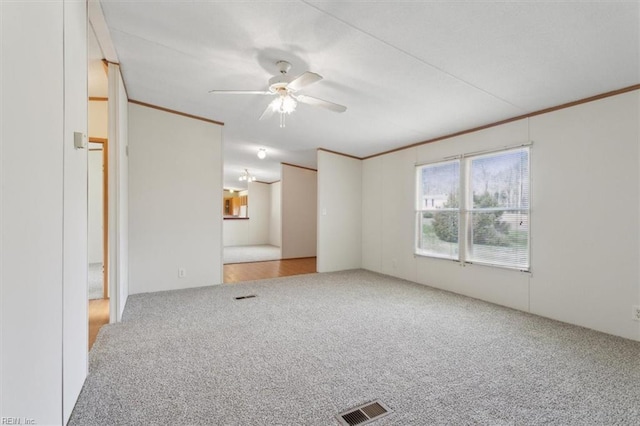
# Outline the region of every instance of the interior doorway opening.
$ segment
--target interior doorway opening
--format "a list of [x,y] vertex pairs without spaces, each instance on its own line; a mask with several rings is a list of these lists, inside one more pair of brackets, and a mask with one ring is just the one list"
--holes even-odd
[[89,351],[93,344],[101,327],[109,322],[109,301],[108,234],[108,142],[107,138],[89,137],[88,182],[88,269],[89,326]]

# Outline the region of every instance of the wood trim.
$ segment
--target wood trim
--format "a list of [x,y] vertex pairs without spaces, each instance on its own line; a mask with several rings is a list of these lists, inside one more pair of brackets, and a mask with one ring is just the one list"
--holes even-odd
[[103,207],[103,298],[108,300],[109,296],[108,288],[109,289],[108,281],[109,275],[108,260],[109,262],[108,243],[109,233],[108,208],[109,204],[108,187],[108,140],[105,138],[89,137],[89,142],[95,143],[99,143],[103,145]]
[[289,163],[283,162],[280,163],[283,165],[285,165],[298,168],[309,170],[317,172],[317,169],[314,169],[309,167],[301,166]]
[[223,220],[248,220],[251,218],[247,217],[223,217]]
[[283,258],[277,259],[267,260],[248,262],[243,262],[227,263],[223,265],[228,265],[249,264],[263,263],[270,262],[277,262],[291,260],[315,259],[318,257],[316,256],[310,256],[305,257]]
[[317,256],[305,256],[303,257],[286,258],[282,258],[279,260],[291,260],[304,259],[308,259],[317,258]]
[[106,97],[91,97],[90,95],[89,100],[90,101],[108,101],[108,98]]
[[363,158],[348,154],[331,150],[323,148],[317,148],[317,151],[322,151],[333,154],[338,155],[344,156],[350,158],[360,160],[364,159]]
[[109,61],[108,61],[105,59],[103,59],[102,62],[104,71],[108,78],[108,67]]
[[251,264],[255,264],[271,262],[279,262],[285,259],[273,259],[271,260],[263,260],[248,262],[241,262],[227,263],[223,264],[224,266],[229,265],[236,265]]
[[127,100],[129,99],[128,89],[127,88],[126,83],[122,74],[121,67],[120,63],[116,62],[111,62],[105,59],[102,59],[105,70],[108,77],[108,65],[111,64],[118,67],[118,71],[120,75],[122,82],[123,87]]
[[364,160],[411,148],[471,133],[508,123],[560,110],[614,96],[638,90],[640,90],[640,84],[634,85],[574,101],[566,103],[510,118],[496,122],[461,131],[408,145],[379,153],[370,155],[362,158]]
[[210,123],[219,125],[224,126],[224,123],[219,121],[214,120],[189,114],[173,110],[155,105],[131,99],[129,99],[128,102],[131,103],[162,111],[182,116],[203,121]]

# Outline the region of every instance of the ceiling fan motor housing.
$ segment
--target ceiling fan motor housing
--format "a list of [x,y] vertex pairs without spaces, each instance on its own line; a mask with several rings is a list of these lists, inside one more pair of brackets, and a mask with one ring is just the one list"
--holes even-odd
[[288,75],[288,71],[291,69],[291,65],[289,62],[281,60],[276,62],[276,66],[278,67],[280,74],[273,77],[269,80],[269,90],[273,93],[278,93],[282,94],[287,91],[287,86],[293,79]]
[[269,90],[274,93],[277,93],[283,90],[287,90],[287,85],[290,83],[291,79],[287,74],[282,74],[275,76],[269,80]]
[[291,69],[291,65],[289,62],[282,60],[276,62],[276,66],[277,66],[281,74],[286,74]]

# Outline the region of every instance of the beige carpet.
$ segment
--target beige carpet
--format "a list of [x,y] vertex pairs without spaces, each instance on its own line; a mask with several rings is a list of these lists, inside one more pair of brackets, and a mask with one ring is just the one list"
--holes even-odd
[[[392,409],[393,413],[373,425],[640,425],[640,342],[630,341],[366,271],[347,272],[305,275],[248,283],[130,296],[122,323],[103,327],[90,356],[90,373],[69,424],[75,425],[337,425],[336,413],[378,398]],[[234,297],[252,294],[258,297],[238,300]]]
[[88,299],[92,300],[97,299],[102,299],[104,295],[103,282],[103,270],[102,263],[92,263],[88,265]]

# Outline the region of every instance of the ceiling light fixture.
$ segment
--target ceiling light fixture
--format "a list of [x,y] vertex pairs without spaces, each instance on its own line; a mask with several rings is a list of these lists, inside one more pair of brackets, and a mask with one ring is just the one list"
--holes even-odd
[[248,170],[249,169],[245,169],[245,172],[239,177],[239,181],[253,182],[256,181],[256,177],[250,174]]
[[289,114],[295,111],[297,104],[296,100],[283,88],[280,92],[280,96],[279,96],[270,103],[271,110],[280,114],[280,127],[283,128],[285,127],[285,114]]
[[324,108],[336,112],[345,112],[347,108],[345,106],[337,104],[307,95],[299,94],[300,90],[323,79],[321,75],[313,72],[307,71],[293,78],[288,75],[291,65],[289,62],[281,60],[276,62],[276,66],[281,74],[271,78],[268,83],[268,90],[212,90],[208,93],[221,94],[229,94],[264,95],[277,97],[273,101],[269,103],[259,119],[262,120],[268,118],[276,112],[280,114],[280,127],[285,128],[285,114],[289,114],[295,111],[298,102],[309,105]]
[[266,158],[266,149],[264,148],[260,148],[257,153],[257,157],[262,160]]

